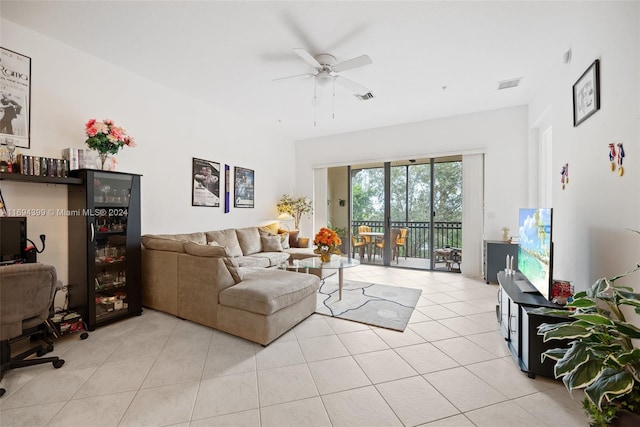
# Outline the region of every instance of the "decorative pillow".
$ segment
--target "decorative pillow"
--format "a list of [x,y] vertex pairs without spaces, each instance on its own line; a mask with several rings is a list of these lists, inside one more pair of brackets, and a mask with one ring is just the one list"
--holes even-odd
[[282,252],[283,250],[281,241],[280,236],[275,235],[271,236],[261,236],[262,250],[264,252]]
[[262,231],[268,232],[270,234],[274,235],[278,233],[279,224],[278,222],[274,222],[274,223],[259,227],[259,230]]
[[298,238],[299,230],[293,230],[289,231],[289,246],[292,248],[297,248],[298,246]]
[[243,256],[242,250],[239,243],[236,233],[236,229],[227,229],[223,230],[219,230],[206,232],[206,238],[207,242],[217,241],[221,246],[226,247],[229,253],[229,256],[236,257]]
[[278,236],[280,237],[283,250],[285,249],[289,249],[290,248],[289,239],[289,232],[286,230],[278,230]]

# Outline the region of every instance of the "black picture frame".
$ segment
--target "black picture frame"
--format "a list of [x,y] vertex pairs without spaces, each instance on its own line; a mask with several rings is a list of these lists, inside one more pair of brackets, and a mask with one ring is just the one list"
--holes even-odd
[[234,208],[254,208],[254,191],[255,187],[254,172],[253,170],[240,167],[234,167]]
[[197,158],[192,158],[192,206],[207,207],[220,207],[220,163]]
[[0,122],[0,143],[5,145],[9,142],[13,142],[16,147],[30,149],[31,77],[31,58],[0,46],[0,108],[3,112]]
[[586,70],[573,86],[573,118],[574,128],[579,125],[600,109],[600,81],[599,60],[596,59]]

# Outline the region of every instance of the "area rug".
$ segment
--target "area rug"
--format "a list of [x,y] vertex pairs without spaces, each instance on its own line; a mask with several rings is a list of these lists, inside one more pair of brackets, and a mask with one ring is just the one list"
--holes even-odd
[[354,281],[345,281],[342,292],[342,300],[339,300],[338,284],[334,282],[322,281],[318,293],[316,313],[400,331],[404,331],[412,313],[422,292],[418,289],[366,283]]

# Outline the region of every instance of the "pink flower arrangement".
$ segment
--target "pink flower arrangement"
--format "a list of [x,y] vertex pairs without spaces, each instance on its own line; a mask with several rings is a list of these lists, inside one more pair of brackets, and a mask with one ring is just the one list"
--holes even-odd
[[135,142],[133,137],[129,136],[123,128],[116,126],[112,120],[106,119],[102,122],[99,122],[94,119],[90,119],[85,126],[87,138],[86,143],[89,148],[96,150],[102,154],[115,154],[126,145],[132,148],[136,146]]

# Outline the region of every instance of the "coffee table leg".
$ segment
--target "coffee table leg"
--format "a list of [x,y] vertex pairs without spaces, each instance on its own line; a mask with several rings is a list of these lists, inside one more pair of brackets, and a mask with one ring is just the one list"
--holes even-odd
[[341,268],[338,269],[339,283],[339,299],[340,301],[342,297],[343,279],[343,269]]

